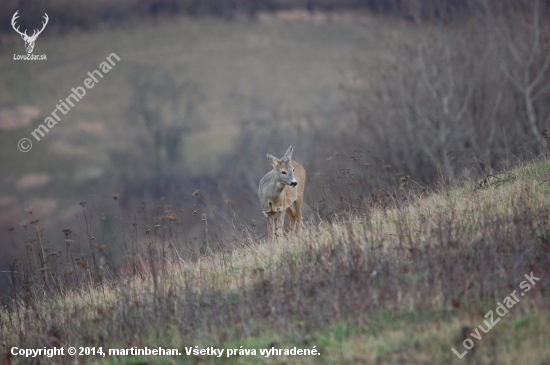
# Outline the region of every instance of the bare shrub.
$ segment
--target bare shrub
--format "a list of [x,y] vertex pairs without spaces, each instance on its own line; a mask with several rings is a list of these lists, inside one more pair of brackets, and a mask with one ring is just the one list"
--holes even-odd
[[114,150],[111,155],[114,163],[121,168],[122,173],[129,186],[139,189],[142,184],[152,189],[153,193],[152,197],[157,199],[165,195],[165,191],[170,191],[170,184],[183,177],[178,172],[184,169],[183,150],[184,135],[200,129],[202,125],[198,109],[204,97],[196,83],[192,78],[186,76],[174,77],[174,74],[184,74],[180,71],[164,72],[156,72],[151,69],[142,70],[138,67],[134,81],[134,94],[130,105],[127,110],[128,128],[128,136],[133,138],[135,148]]
[[510,156],[529,158],[542,152],[542,132],[550,115],[548,100],[550,96],[550,49],[548,24],[543,24],[540,19],[547,16],[548,9],[536,2],[522,2],[524,8],[514,11],[512,6],[506,8],[492,2],[486,4],[476,17],[442,26],[427,23],[420,31],[423,35],[415,47],[400,46],[393,52],[393,58],[373,69],[360,70],[355,80],[346,86],[349,93],[348,106],[355,116],[357,124],[352,134],[362,137],[365,144],[386,152],[384,158],[387,163],[397,166],[415,179],[428,183],[440,177],[452,184],[456,183],[458,174],[472,166],[478,166],[480,173],[490,174],[494,168],[502,168],[502,161],[508,161]]

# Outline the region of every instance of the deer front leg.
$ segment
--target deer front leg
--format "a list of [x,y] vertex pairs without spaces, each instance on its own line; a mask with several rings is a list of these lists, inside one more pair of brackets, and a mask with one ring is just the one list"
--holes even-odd
[[277,212],[274,216],[274,230],[276,239],[279,239],[283,234],[283,227],[284,219],[285,217],[283,212]]
[[272,215],[268,213],[264,213],[266,217],[267,222],[268,238],[268,243],[273,243],[274,237],[274,232],[275,224],[273,215]]
[[294,232],[296,229],[296,212],[292,205],[286,209],[286,213],[287,213],[290,219],[290,223],[289,230],[290,232]]

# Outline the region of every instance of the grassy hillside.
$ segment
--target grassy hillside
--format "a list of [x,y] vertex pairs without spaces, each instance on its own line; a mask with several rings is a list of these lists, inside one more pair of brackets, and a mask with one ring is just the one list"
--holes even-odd
[[[177,349],[182,355],[169,357],[82,356],[77,358],[53,357],[51,363],[118,363],[337,364],[461,364],[545,364],[550,362],[550,294],[548,290],[550,265],[550,163],[546,159],[479,182],[466,183],[459,189],[416,193],[404,186],[394,204],[391,199],[348,216],[333,217],[330,223],[308,224],[303,235],[270,245],[256,238],[253,231],[218,232],[218,252],[214,254],[207,245],[191,260],[178,260],[177,214],[146,230],[135,227],[136,242],[128,251],[143,249],[142,260],[134,277],[129,267],[123,279],[102,281],[93,286],[89,279],[80,281],[77,290],[64,290],[67,274],[50,287],[42,286],[40,277],[33,279],[34,285],[21,288],[11,306],[0,311],[0,345],[5,359],[18,363],[31,362],[18,357],[9,357],[8,351],[13,345],[22,348],[101,346],[103,350],[137,347]],[[186,355],[186,346],[203,348],[256,350],[257,355],[230,356]],[[320,356],[260,356],[259,349],[290,349],[294,347],[318,350]],[[92,278],[90,255],[71,267]],[[478,328],[481,324],[486,330],[489,310],[497,321],[487,334]],[[471,348],[461,361],[450,348],[465,352],[463,343]],[[507,313],[500,319],[499,302],[508,305]],[[526,291],[526,274],[536,277]],[[58,266],[72,265],[61,256]],[[215,222],[205,221],[210,230]]]

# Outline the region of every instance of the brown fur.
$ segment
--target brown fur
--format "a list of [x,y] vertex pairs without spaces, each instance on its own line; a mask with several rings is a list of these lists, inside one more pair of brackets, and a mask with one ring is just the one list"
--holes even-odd
[[[283,229],[285,217],[284,213],[288,214],[290,218],[290,231],[302,232],[302,209],[304,189],[306,180],[306,176],[305,169],[299,163],[290,160],[293,150],[291,145],[284,157],[280,160],[268,154],[268,161],[275,167],[261,179],[258,193],[263,212],[267,219],[268,232],[269,242],[273,242],[275,236],[280,237]],[[290,180],[297,182],[296,186],[289,185]],[[281,174],[282,170],[288,173],[285,175]],[[292,170],[292,177],[290,173]]]

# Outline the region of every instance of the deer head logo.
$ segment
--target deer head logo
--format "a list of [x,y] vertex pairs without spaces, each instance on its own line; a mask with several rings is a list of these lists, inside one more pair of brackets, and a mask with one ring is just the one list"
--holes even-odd
[[19,31],[19,25],[16,29],[16,21],[19,16],[17,10],[12,18],[12,22],[11,23],[14,30],[19,34],[20,34],[25,43],[25,47],[28,54],[32,53],[34,48],[37,37],[41,34],[48,22],[49,18],[46,12],[44,16],[45,21],[42,24],[42,29],[38,31],[34,30],[33,34],[30,36],[27,35],[27,29],[23,32]]

